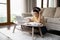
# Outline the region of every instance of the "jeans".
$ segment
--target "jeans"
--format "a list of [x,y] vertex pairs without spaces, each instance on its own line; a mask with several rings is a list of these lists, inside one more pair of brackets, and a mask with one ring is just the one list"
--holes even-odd
[[42,26],[44,27],[41,27],[41,31],[43,35],[47,33],[47,29],[46,26]]

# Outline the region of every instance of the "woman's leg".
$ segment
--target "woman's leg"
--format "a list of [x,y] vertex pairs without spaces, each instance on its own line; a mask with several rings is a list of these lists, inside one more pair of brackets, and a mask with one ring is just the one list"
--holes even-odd
[[42,26],[44,27],[41,27],[41,30],[43,35],[47,33],[47,29],[46,26]]

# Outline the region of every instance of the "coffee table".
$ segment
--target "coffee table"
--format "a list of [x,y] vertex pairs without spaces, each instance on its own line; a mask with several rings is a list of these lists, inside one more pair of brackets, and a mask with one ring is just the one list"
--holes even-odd
[[[37,27],[39,30],[41,37],[43,37],[42,30],[41,32],[41,27],[44,27],[40,25],[36,26],[36,25],[31,25],[21,24],[20,23],[21,27],[23,26],[24,27],[32,27],[32,40],[34,40],[34,28]],[[16,29],[16,25],[20,24],[18,22],[13,22],[16,23],[14,25],[13,34],[15,30]]]
[[34,27],[38,27],[40,35],[41,35],[42,38],[43,36],[41,29],[42,26],[38,26],[30,25],[26,25],[22,24],[21,27],[23,26],[23,27],[27,26],[25,27],[32,27],[32,40],[34,40]]

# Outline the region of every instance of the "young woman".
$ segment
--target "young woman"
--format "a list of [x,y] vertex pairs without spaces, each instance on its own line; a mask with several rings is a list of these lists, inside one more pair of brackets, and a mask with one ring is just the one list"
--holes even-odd
[[[41,23],[45,26],[41,27],[41,29],[43,34],[45,34],[47,31],[44,20],[44,17],[42,16],[42,12],[40,8],[38,7],[34,7],[33,10],[33,14],[32,19],[29,19],[30,22],[36,22]],[[37,27],[36,29],[38,29]]]
[[34,7],[33,10],[33,14],[32,19],[27,19],[31,22],[35,22],[42,23],[44,25],[45,25],[44,18],[42,15],[42,12],[40,8],[38,7]]

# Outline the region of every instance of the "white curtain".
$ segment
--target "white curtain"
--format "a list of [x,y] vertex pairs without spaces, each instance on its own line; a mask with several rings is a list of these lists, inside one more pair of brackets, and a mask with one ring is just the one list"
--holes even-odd
[[21,16],[21,14],[25,12],[25,0],[11,0],[11,14],[15,14]]

